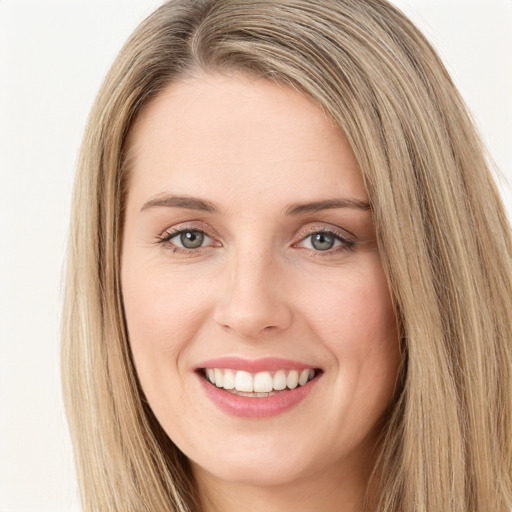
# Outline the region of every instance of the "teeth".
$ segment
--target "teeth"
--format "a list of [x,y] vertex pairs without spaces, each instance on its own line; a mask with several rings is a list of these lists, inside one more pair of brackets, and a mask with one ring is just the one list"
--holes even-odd
[[255,375],[254,380],[254,392],[268,392],[272,391],[273,387],[273,379],[269,372],[260,372]]
[[254,392],[253,385],[253,379],[250,373],[243,371],[237,371],[235,379],[235,388],[237,391],[248,392]]
[[223,383],[223,388],[228,390],[236,388],[235,387],[235,372],[234,372],[230,370],[225,370],[224,374]]
[[205,370],[205,375],[208,380],[217,387],[235,391],[252,396],[265,396],[273,391],[281,391],[287,388],[294,389],[305,384],[315,376],[315,370],[311,369],[284,371],[286,370],[278,370],[272,376],[272,372],[259,372],[254,374],[244,371],[238,371],[229,369],[209,368]]
[[219,369],[216,368],[214,371],[215,385],[218,387],[222,387],[223,385],[223,372]]
[[291,389],[295,389],[298,385],[298,380],[299,374],[298,376],[298,371],[294,370],[291,370],[288,375],[287,378],[287,387]]
[[308,382],[309,378],[309,371],[310,370],[306,369],[302,371],[301,372],[298,380],[298,384],[302,386]]
[[284,390],[286,387],[287,381],[285,372],[281,370],[280,370],[275,373],[273,380],[273,388],[276,390]]

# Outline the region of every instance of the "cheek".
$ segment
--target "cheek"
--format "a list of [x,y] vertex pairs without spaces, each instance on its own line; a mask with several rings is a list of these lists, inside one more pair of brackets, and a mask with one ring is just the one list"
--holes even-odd
[[194,288],[194,282],[180,277],[175,271],[157,266],[146,265],[143,273],[133,270],[128,260],[123,266],[122,283],[123,301],[130,342],[135,364],[141,380],[164,364],[178,367],[180,360],[180,356],[186,348],[188,340],[193,338],[197,328],[201,325],[205,309],[201,305],[200,290]]
[[309,293],[300,293],[308,300],[304,302],[303,307],[308,309],[307,317],[314,320],[317,327],[325,334],[328,339],[335,341],[334,347],[349,346],[349,341],[355,338],[359,339],[358,345],[362,349],[366,346],[370,347],[385,340],[396,341],[396,323],[390,296],[384,274],[380,264],[368,264],[356,272],[347,271],[347,275],[335,280],[324,282],[321,288],[310,283]]
[[186,364],[190,341],[197,335],[197,331],[204,321],[206,308],[199,287],[194,288],[194,282],[182,276],[173,269],[160,266],[145,265],[144,272],[138,272],[127,259],[122,270],[122,290],[129,341],[138,378],[144,393],[157,419],[171,437],[186,438],[186,429],[182,431],[182,422],[175,422],[174,417],[184,417],[194,412],[196,406],[185,391],[183,380],[189,370]]
[[356,272],[347,272],[347,278],[325,283],[323,289],[309,294],[308,301],[302,305],[309,310],[305,316],[310,319],[310,327],[315,331],[322,342],[334,356],[337,367],[337,383],[346,393],[357,393],[375,396],[375,403],[388,400],[392,395],[400,362],[400,356],[396,321],[386,280],[379,259],[376,257]]

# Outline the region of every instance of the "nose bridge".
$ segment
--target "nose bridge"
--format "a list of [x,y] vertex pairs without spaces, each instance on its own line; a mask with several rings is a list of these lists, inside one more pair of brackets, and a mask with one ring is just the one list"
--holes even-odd
[[249,242],[245,244],[240,243],[230,256],[227,265],[223,295],[220,299],[216,311],[216,322],[243,337],[252,337],[264,332],[286,328],[291,320],[291,313],[286,295],[283,293],[282,276],[279,270],[279,263],[270,243],[262,243],[260,238],[259,243]]

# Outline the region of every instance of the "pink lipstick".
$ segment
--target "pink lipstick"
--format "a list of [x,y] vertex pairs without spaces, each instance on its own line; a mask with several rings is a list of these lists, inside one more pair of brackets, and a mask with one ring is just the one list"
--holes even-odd
[[322,373],[322,370],[314,366],[295,361],[277,358],[266,358],[251,360],[235,357],[224,357],[204,361],[196,367],[196,372],[201,381],[201,385],[209,399],[219,408],[226,413],[241,417],[252,418],[264,418],[278,415],[286,411],[306,398],[313,389]]

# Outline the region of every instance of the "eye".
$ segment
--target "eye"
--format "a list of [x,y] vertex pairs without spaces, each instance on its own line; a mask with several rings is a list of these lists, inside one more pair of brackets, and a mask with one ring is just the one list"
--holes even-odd
[[332,249],[338,241],[332,234],[320,232],[309,236],[310,243],[313,248],[320,251],[324,251]]
[[306,235],[297,245],[302,248],[308,249],[317,252],[335,252],[352,249],[355,245],[356,242],[340,234],[327,230],[317,230]]
[[214,240],[203,231],[198,229],[180,229],[165,233],[160,237],[158,237],[158,242],[176,251],[191,251],[214,245]]
[[175,244],[179,243],[183,248],[190,249],[196,249],[202,246],[205,240],[206,239],[210,239],[203,232],[196,230],[191,230],[189,231],[183,231],[174,235],[171,239]]

